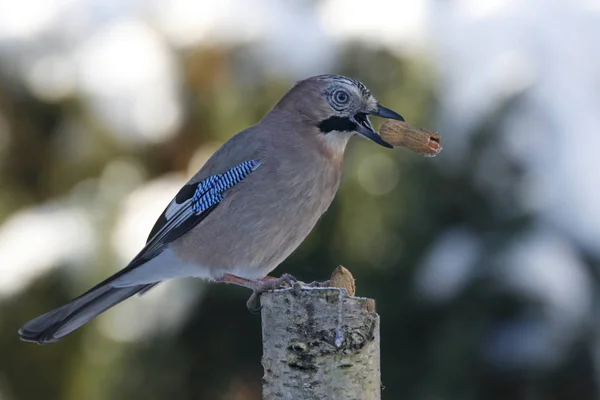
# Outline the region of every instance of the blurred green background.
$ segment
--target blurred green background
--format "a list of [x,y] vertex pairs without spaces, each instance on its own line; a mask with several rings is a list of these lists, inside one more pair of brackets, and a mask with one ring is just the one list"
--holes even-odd
[[412,124],[441,132],[444,151],[434,159],[422,158],[404,149],[387,150],[361,139],[353,140],[347,152],[343,182],[335,202],[307,240],[274,274],[289,273],[305,281],[324,280],[339,263],[349,268],[357,279],[358,295],[376,298],[381,321],[383,399],[445,400],[460,399],[598,399],[599,395],[600,340],[598,318],[600,239],[600,177],[597,150],[600,146],[600,5],[599,1],[417,0],[410,2],[339,0],[272,1],[128,0],[0,0],[0,400],[57,399],[178,399],[259,400],[262,375],[260,319],[246,311],[246,289],[187,280],[161,285],[143,297],[132,298],[56,344],[39,346],[18,341],[17,329],[26,321],[69,300],[124,266],[143,244],[153,222],[180,186],[229,136],[257,122],[297,80],[321,73],[344,74],[363,81],[383,104],[401,113]]

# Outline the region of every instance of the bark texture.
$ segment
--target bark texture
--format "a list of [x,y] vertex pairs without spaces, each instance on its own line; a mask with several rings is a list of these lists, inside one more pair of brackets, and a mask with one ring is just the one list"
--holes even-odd
[[261,294],[262,309],[263,363],[264,370],[263,385],[263,400],[342,400],[381,400],[380,366],[379,317],[372,309],[372,300],[347,296],[345,289],[331,288],[295,288]]

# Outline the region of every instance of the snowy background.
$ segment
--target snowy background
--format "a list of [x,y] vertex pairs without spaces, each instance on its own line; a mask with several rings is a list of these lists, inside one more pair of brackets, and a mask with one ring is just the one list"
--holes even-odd
[[0,383],[0,399],[106,399],[163,398],[260,399],[260,320],[245,313],[246,292],[238,288],[207,286],[199,282],[172,282],[118,307],[58,344],[42,347],[19,342],[15,331],[27,320],[74,297],[123,266],[137,253],[154,221],[181,184],[232,134],[254,123],[299,79],[322,73],[346,74],[363,81],[382,102],[401,113],[409,122],[441,132],[444,150],[436,159],[422,159],[404,150],[387,151],[356,139],[346,156],[345,177],[336,203],[304,245],[274,273],[290,272],[306,281],[324,278],[341,262],[358,277],[359,294],[376,297],[382,321],[384,399],[600,399],[600,335],[598,319],[600,264],[600,125],[600,0],[451,0],[447,1],[265,0],[0,0]]

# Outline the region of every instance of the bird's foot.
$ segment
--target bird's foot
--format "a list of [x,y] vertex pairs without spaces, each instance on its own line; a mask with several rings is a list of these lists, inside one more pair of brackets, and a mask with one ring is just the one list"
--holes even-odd
[[316,281],[306,284],[303,285],[307,287],[317,288],[330,287],[331,281],[329,280],[321,282],[317,281]]
[[288,287],[295,287],[298,280],[291,275],[287,274],[284,274],[278,278],[268,276],[257,281],[257,286],[253,290],[253,292],[246,304],[248,309],[251,313],[257,313],[261,311],[260,299],[260,295],[265,292]]
[[268,276],[261,279],[253,280],[236,276],[237,275],[225,274],[219,281],[221,282],[230,283],[246,287],[254,291],[247,302],[247,306],[250,312],[255,313],[260,312],[260,295],[265,292],[288,287],[295,287],[298,280],[291,275],[285,274],[278,278]]
[[315,281],[307,284],[300,281],[288,274],[285,274],[278,278],[268,276],[260,280],[262,286],[256,289],[255,290],[247,302],[247,307],[251,313],[257,313],[261,311],[260,298],[261,294],[267,291],[285,288],[288,287],[292,288],[295,295],[299,296],[303,287],[317,288],[322,287],[329,287],[331,281],[328,280],[323,282]]

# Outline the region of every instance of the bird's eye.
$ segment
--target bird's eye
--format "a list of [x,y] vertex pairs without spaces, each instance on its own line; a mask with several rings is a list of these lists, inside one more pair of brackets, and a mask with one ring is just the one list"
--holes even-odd
[[338,90],[334,93],[333,98],[334,96],[334,101],[338,104],[346,104],[349,100],[349,96],[347,92],[343,90]]

